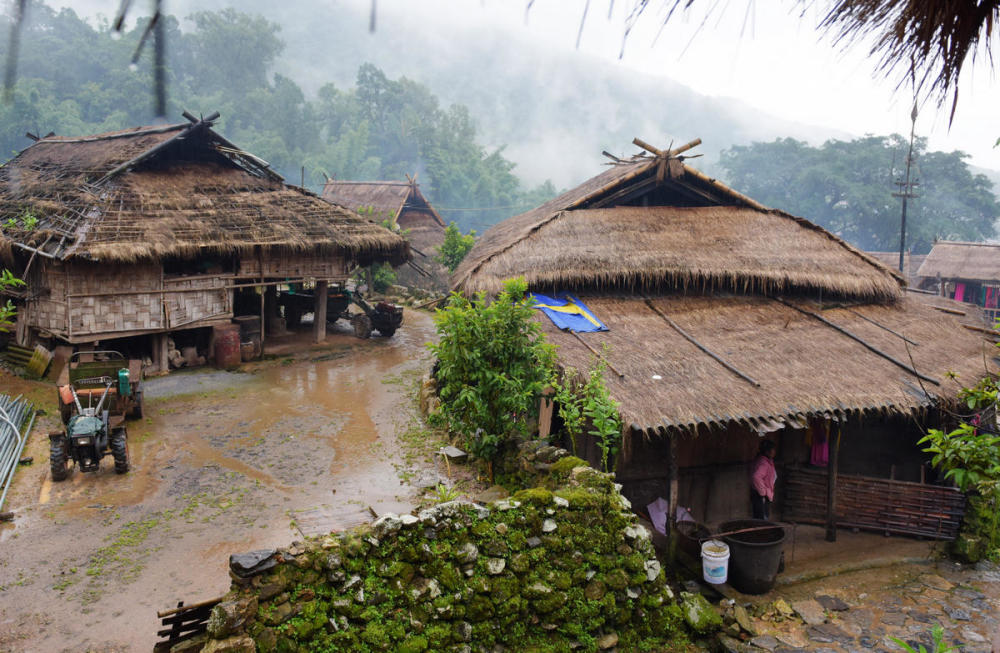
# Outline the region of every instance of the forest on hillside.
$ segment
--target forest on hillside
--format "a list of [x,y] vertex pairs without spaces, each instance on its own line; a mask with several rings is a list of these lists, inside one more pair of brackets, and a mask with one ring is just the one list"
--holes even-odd
[[[327,176],[348,180],[376,179],[401,180],[416,172],[423,191],[448,220],[456,220],[463,229],[479,229],[535,206],[556,193],[550,182],[529,190],[523,187],[501,147],[490,150],[479,143],[475,121],[464,105],[443,106],[429,88],[405,78],[391,79],[371,63],[359,66],[354,88],[339,88],[328,82],[309,98],[294,80],[271,71],[284,46],[279,26],[261,17],[225,9],[216,12],[202,11],[187,17],[194,28],[182,32],[177,18],[167,19],[169,120],[181,121],[182,110],[205,115],[219,110],[218,129],[239,146],[263,158],[290,182],[318,190]],[[85,135],[151,123],[151,66],[147,55],[134,65],[129,64],[144,27],[144,21],[116,40],[106,21],[93,26],[69,9],[56,10],[34,3],[23,35],[13,101],[0,105],[0,150],[9,158],[32,142],[24,134]],[[4,41],[0,56],[5,56],[8,43]]]
[[[902,200],[892,194],[900,192],[899,183],[905,179],[905,162],[909,143],[899,135],[886,136],[866,136],[849,141],[831,140],[816,148],[790,138],[743,146],[735,146],[722,152],[720,163],[729,184],[762,203],[811,220],[830,230],[861,249],[872,251],[898,251]],[[991,182],[984,174],[973,174],[966,162],[967,156],[961,152],[926,151],[926,139],[919,138],[914,141],[914,164],[911,171],[916,197],[908,202],[907,229],[907,250],[917,254],[928,253],[935,239],[975,241],[996,237],[996,223],[1000,216],[1000,207]]]
[[[235,143],[266,160],[290,182],[318,190],[327,176],[348,180],[397,179],[416,172],[423,191],[446,219],[481,233],[489,225],[542,203],[557,192],[551,181],[530,188],[503,146],[486,147],[485,142],[508,142],[484,135],[479,125],[510,125],[514,111],[534,105],[560,107],[538,125],[507,129],[502,136],[513,139],[528,135],[519,148],[536,147],[541,160],[546,146],[537,135],[556,124],[561,131],[582,129],[587,141],[595,124],[603,125],[608,149],[626,155],[624,134],[650,125],[625,119],[624,111],[634,109],[631,96],[609,86],[597,94],[579,88],[566,95],[570,82],[547,88],[536,78],[496,78],[468,63],[463,69],[454,61],[443,62],[438,76],[477,90],[475,108],[441,102],[440,95],[454,95],[454,85],[443,82],[432,85],[394,76],[369,63],[355,63],[353,85],[316,81],[316,60],[301,63],[310,72],[306,80],[292,78],[283,28],[265,17],[228,8],[167,18],[169,119],[179,121],[182,110],[205,115],[219,110],[218,129]],[[142,19],[117,40],[105,19],[85,20],[69,9],[58,10],[32,2],[20,49],[17,84],[12,102],[0,104],[0,144],[6,159],[31,143],[24,133],[82,135],[147,124],[152,117],[151,68],[148,52],[134,66],[129,63],[146,22]],[[861,248],[888,251],[898,247],[899,201],[892,194],[901,175],[907,145],[900,136],[868,136],[852,140],[829,140],[819,147],[791,138],[728,147],[710,172],[764,204],[816,221]],[[922,139],[917,144],[918,197],[910,205],[908,242],[916,253],[926,252],[935,238],[977,240],[992,237],[1000,209],[987,178],[971,173],[961,152],[928,152]],[[576,152],[579,144],[566,139],[565,165],[592,175],[601,171],[597,155],[591,163]],[[708,103],[697,112],[662,106],[672,122],[701,115],[704,124],[726,124]],[[330,61],[330,78],[343,78],[344,60]],[[367,54],[389,61],[369,45],[353,53],[358,62]],[[664,122],[649,103],[641,105],[643,115]],[[511,84],[501,95],[485,82]],[[585,125],[577,120],[579,112],[593,114]],[[0,33],[8,33],[10,17],[6,15]],[[346,42],[358,45],[357,35],[345,35]],[[0,41],[0,55],[6,55],[7,40]],[[298,33],[290,44],[301,51]],[[583,181],[575,171],[571,183]],[[549,166],[553,177],[565,177]]]

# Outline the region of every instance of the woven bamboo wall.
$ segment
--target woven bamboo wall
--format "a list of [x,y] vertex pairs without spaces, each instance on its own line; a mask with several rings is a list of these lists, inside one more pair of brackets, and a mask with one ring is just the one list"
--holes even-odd
[[292,255],[263,254],[260,258],[250,255],[241,258],[239,276],[254,278],[266,277],[271,278],[298,278],[335,279],[345,278],[348,272],[346,260],[340,257],[329,255],[303,254]]
[[116,333],[154,331],[184,327],[202,320],[232,317],[232,294],[230,277],[206,275],[163,279],[160,265],[156,263],[125,265],[98,265],[83,263],[62,264],[46,261],[31,272],[31,287],[40,293],[31,303],[27,312],[30,327],[45,330],[76,340],[92,335],[96,337]]
[[29,300],[26,313],[29,327],[60,333],[66,330],[66,310],[65,306],[66,282],[65,267],[59,262],[36,262],[26,280],[30,292],[36,298]]
[[[964,514],[965,496],[954,488],[868,477],[839,475],[836,486],[836,521],[838,526],[948,540],[956,538]],[[787,521],[807,523],[825,523],[827,478],[826,471],[789,467],[786,474],[785,509],[782,516]]]
[[159,292],[161,281],[161,268],[159,264],[147,263],[130,265],[102,265],[76,264],[67,267],[69,279],[69,308],[70,330],[72,336],[152,329],[161,329],[166,326],[163,314],[162,301]]
[[[226,288],[227,279],[216,276],[200,276],[164,279],[164,290],[184,291],[164,294],[164,307],[168,328],[176,328],[205,319],[232,317],[232,291]],[[192,289],[202,289],[198,292],[191,291]]]

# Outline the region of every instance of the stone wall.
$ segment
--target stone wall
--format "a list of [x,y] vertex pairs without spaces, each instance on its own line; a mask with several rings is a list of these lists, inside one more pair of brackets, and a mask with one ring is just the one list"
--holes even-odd
[[564,451],[539,444],[527,448],[523,469],[536,474],[537,486],[486,506],[453,500],[411,515],[385,515],[368,527],[295,544],[290,548],[231,557],[232,589],[211,615],[208,634],[183,650],[224,651],[519,651],[676,650],[688,647],[680,612],[645,529],[640,527],[610,475],[600,474]]

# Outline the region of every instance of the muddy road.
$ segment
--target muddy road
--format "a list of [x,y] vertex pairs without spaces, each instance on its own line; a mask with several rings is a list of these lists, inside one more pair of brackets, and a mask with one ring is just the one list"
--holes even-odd
[[37,423],[25,454],[34,457],[34,464],[19,469],[5,509],[17,511],[15,522],[0,525],[0,651],[151,651],[159,625],[155,611],[222,595],[229,588],[228,554],[282,545],[309,534],[354,526],[370,519],[370,510],[407,512],[418,503],[418,486],[437,476],[431,452],[435,446],[414,416],[413,392],[430,359],[423,344],[434,337],[429,315],[408,310],[404,327],[391,339],[356,340],[342,324],[322,347],[246,366],[241,372],[194,371],[148,381],[144,419],[128,425],[133,471],[117,477],[108,458],[98,474],[72,472],[68,481],[53,484],[49,477],[47,431],[57,427],[51,387],[1,376],[2,391],[28,394],[49,413]]

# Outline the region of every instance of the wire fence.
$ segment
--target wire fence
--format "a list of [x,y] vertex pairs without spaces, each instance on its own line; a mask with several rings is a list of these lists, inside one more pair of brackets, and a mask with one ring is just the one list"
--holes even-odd
[[0,486],[3,490],[0,494],[0,511],[2,511],[6,496],[26,442],[34,423],[36,413],[32,404],[20,396],[13,398],[7,395],[0,395]]

